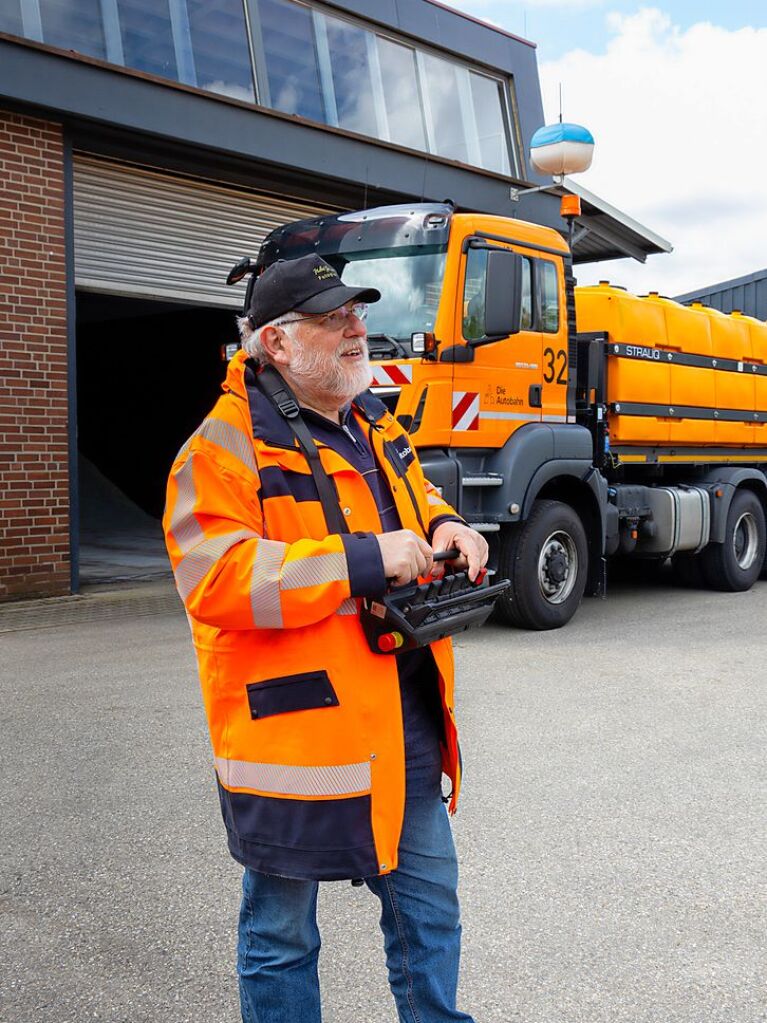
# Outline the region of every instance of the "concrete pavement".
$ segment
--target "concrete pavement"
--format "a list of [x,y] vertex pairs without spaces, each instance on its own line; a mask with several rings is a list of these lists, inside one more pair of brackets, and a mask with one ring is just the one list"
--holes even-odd
[[[756,1023],[767,1020],[767,801],[764,760],[767,714],[765,678],[767,582],[747,594],[727,595],[675,590],[661,584],[615,588],[607,602],[586,601],[573,625],[557,633],[527,634],[489,626],[456,641],[466,782],[454,829],[461,863],[464,928],[463,1007],[481,1023]],[[102,596],[59,625],[51,613],[17,631],[1,632],[10,610],[0,610],[0,716],[2,720],[0,811],[0,1019],[9,1023],[64,1023],[98,1020],[114,1023],[232,1023],[238,1018],[233,968],[239,870],[226,853],[187,622],[171,598],[157,599],[141,617],[128,599],[107,615],[95,609]],[[320,909],[324,940],[322,973],[326,1023],[393,1023],[374,900],[365,890],[341,884],[323,886]]]

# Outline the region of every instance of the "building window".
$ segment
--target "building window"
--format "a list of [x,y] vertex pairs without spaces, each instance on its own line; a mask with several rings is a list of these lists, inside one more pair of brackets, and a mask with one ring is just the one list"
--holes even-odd
[[424,87],[427,122],[430,126],[430,150],[438,155],[465,163],[471,162],[469,158],[470,143],[462,100],[461,78],[465,70],[453,63],[429,54],[418,54]]
[[0,30],[103,59],[113,63],[248,102],[255,102],[253,48],[260,103],[276,110],[505,175],[520,173],[512,142],[517,136],[510,128],[509,84],[481,70],[389,36],[344,15],[332,14],[303,0],[0,0]]
[[513,165],[504,82],[459,63],[378,33],[344,17],[333,16],[300,0],[254,0],[251,6],[261,26],[255,29],[263,50],[269,96],[262,95],[261,101],[275,109],[503,174],[510,174]]
[[118,0],[120,34],[123,51],[123,61],[126,66],[148,73],[177,80],[178,74],[170,13],[167,0]]
[[326,100],[326,107],[335,108],[334,123],[343,128],[363,134],[380,137],[382,133],[382,126],[378,123],[373,88],[373,74],[380,80],[380,70],[373,35],[349,23],[328,16],[324,21],[331,78],[330,86],[333,93]]
[[0,5],[0,32],[20,36],[25,36],[25,32],[21,9],[20,0],[8,0]]
[[184,3],[177,0],[169,0],[182,8],[186,7],[195,79],[193,83],[199,88],[249,102],[255,101],[253,79],[242,0],[216,0],[215,4],[207,0],[188,0]]
[[318,122],[326,120],[319,70],[312,13],[308,8],[285,0],[259,0],[261,32],[271,103],[272,108],[291,114],[296,114]]
[[[120,65],[254,103],[255,95],[243,4],[243,0],[148,0],[26,0],[20,0],[20,18],[14,18],[9,29],[20,20],[23,36],[51,45],[83,53]],[[0,31],[9,18],[0,12]]]
[[38,4],[24,4],[29,7],[38,6],[40,23],[42,30],[42,41],[56,47],[71,49],[98,58],[107,59],[106,44],[100,6],[89,0],[39,0]]
[[510,171],[509,154],[510,147],[505,128],[503,89],[500,81],[471,71],[469,75],[473,112],[476,125],[480,164],[484,168],[508,175]]
[[389,139],[393,143],[422,151],[426,149],[426,137],[421,99],[419,91],[415,51],[411,48],[378,36],[377,45]]

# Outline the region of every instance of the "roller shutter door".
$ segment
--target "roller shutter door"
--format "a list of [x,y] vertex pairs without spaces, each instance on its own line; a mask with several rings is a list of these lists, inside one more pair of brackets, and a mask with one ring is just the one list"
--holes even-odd
[[200,180],[190,179],[76,154],[74,164],[75,285],[87,290],[234,308],[242,302],[244,284],[228,288],[224,282],[229,269],[243,255],[255,256],[266,233],[282,224],[327,212],[328,208]]

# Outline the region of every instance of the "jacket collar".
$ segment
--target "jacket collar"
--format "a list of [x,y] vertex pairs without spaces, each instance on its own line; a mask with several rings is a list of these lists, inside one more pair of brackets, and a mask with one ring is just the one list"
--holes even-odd
[[[297,448],[295,435],[288,422],[279,412],[258,386],[257,377],[252,370],[245,352],[240,349],[230,361],[222,390],[232,393],[249,402],[254,436],[269,444],[284,448]],[[371,426],[377,423],[387,414],[387,409],[383,402],[368,390],[353,398],[352,405]]]
[[352,403],[353,407],[362,414],[369,424],[374,424],[380,421],[386,414],[388,410],[384,403],[377,397],[368,390],[360,394],[354,398]]

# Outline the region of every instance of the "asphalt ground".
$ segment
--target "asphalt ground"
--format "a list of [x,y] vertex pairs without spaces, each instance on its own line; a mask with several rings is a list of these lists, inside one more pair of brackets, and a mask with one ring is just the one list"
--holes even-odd
[[[457,639],[465,787],[454,829],[461,864],[464,947],[461,1005],[481,1023],[755,1023],[767,1020],[767,794],[765,790],[767,582],[737,596],[678,590],[664,583],[615,587],[608,601],[587,600],[571,626],[556,633],[528,634],[490,626]],[[139,617],[136,602],[119,602],[109,614],[56,625],[56,615],[17,617],[18,630],[0,634],[0,763],[0,1020],[11,1023],[234,1023],[237,1019],[234,951],[240,870],[226,852],[188,627],[172,600],[156,601]],[[345,883],[322,886],[321,900],[323,998],[327,1023],[394,1023],[373,897]]]

